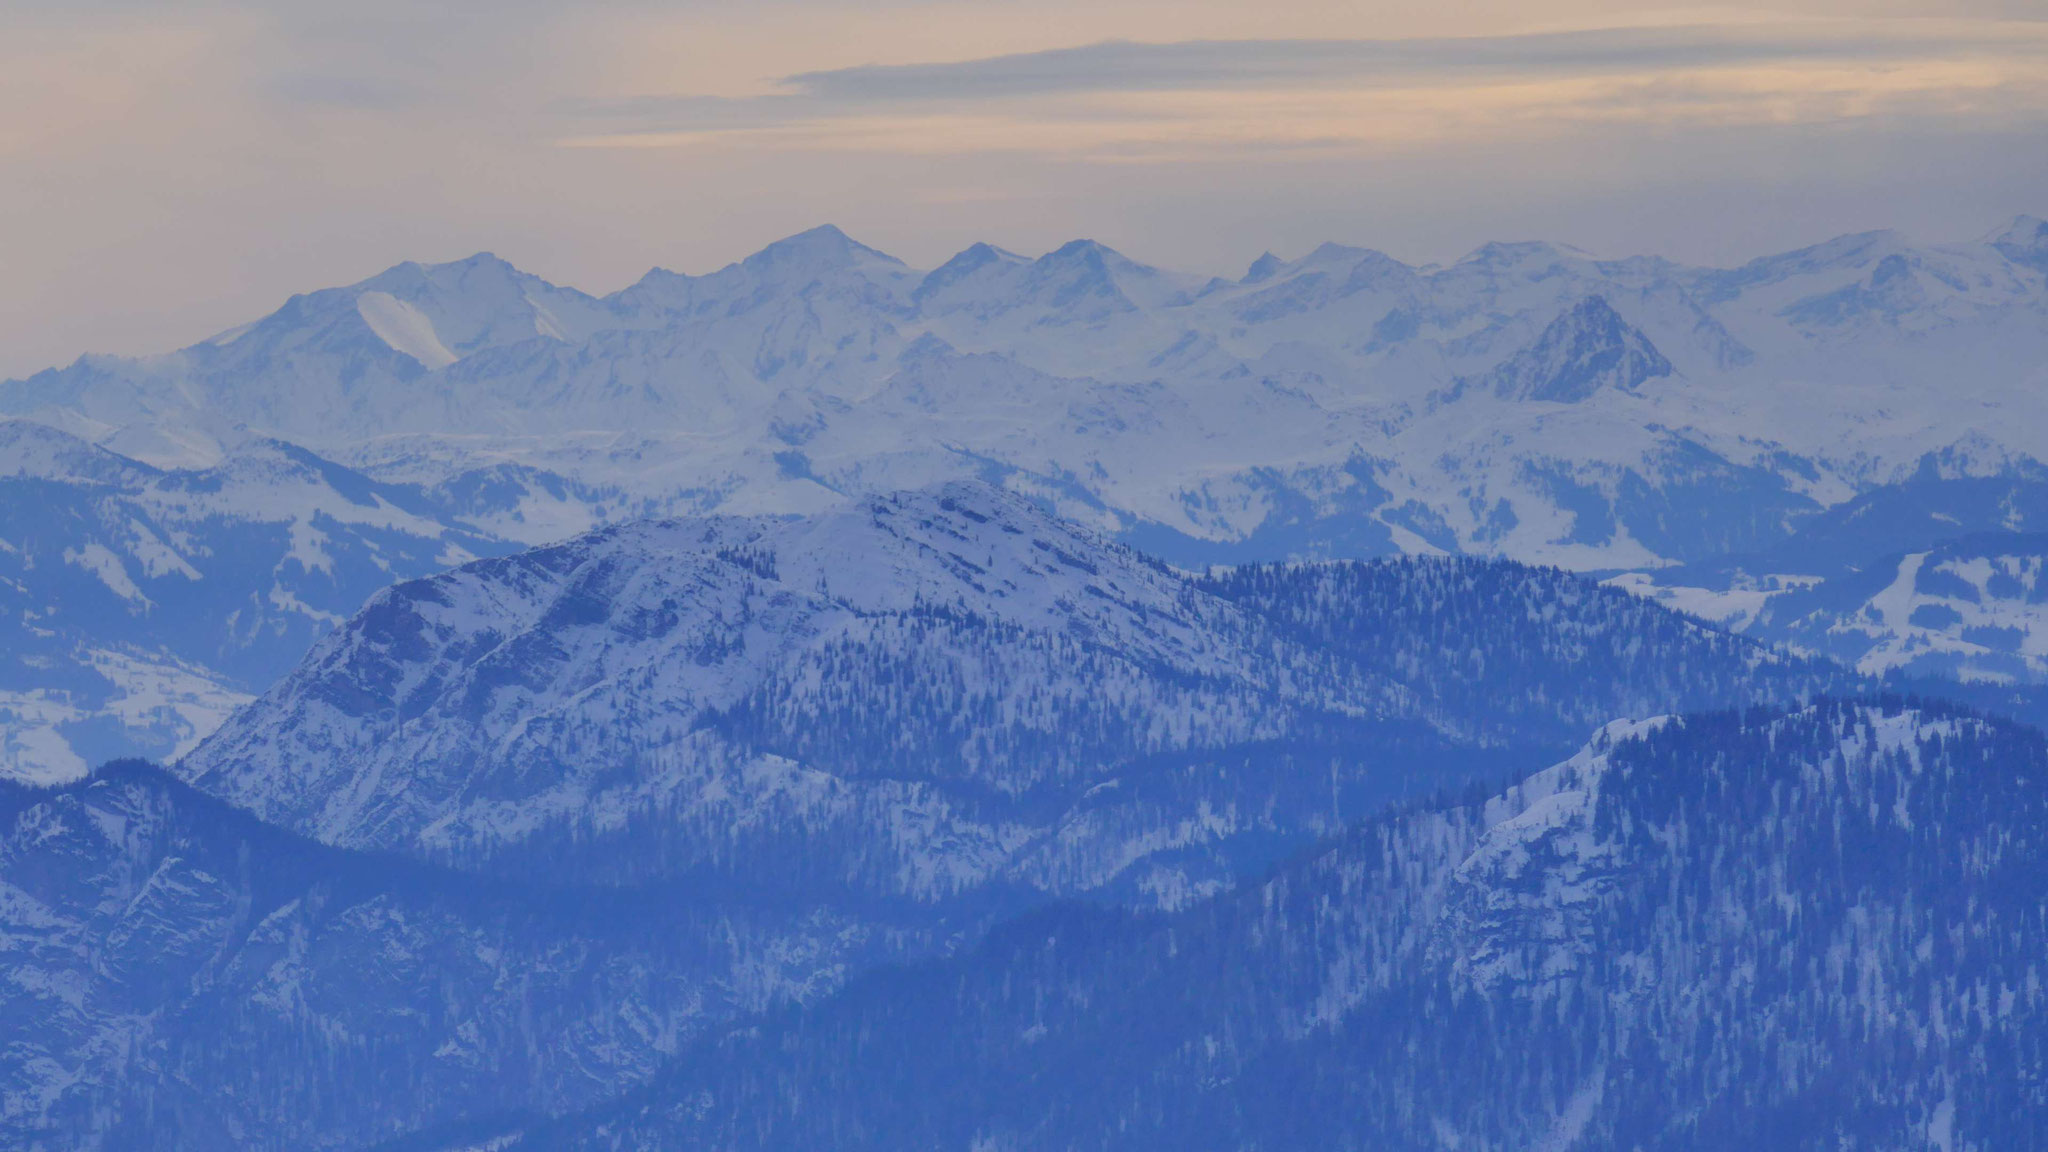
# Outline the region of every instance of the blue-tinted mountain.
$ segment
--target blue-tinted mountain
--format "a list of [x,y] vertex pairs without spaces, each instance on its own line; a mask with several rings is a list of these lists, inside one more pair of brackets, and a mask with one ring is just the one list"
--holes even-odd
[[1693,716],[1609,728],[1573,758],[1500,793],[1375,819],[1261,883],[1166,917],[1067,906],[1014,921],[958,960],[861,979],[839,996],[691,1046],[655,1084],[613,1106],[527,1130],[526,1148],[1439,1149],[1443,1148],[2038,1147],[2047,1106],[2048,742],[2039,731],[1895,700]]
[[[1921,245],[1892,233],[1862,233],[1721,270],[1650,257],[1606,259],[1547,243],[1488,244],[1449,265],[1411,266],[1370,249],[1325,243],[1300,258],[1263,260],[1240,281],[1155,268],[1087,239],[1032,258],[977,244],[927,274],[824,226],[701,276],[659,270],[604,298],[550,285],[491,257],[398,267],[358,284],[296,296],[271,316],[178,352],[141,359],[94,357],[0,386],[0,411],[58,424],[158,465],[206,463],[252,434],[297,443],[383,479],[433,486],[481,467],[511,464],[556,474],[592,492],[625,492],[632,513],[809,512],[836,500],[971,476],[994,477],[1123,531],[1168,530],[1218,549],[1254,544],[1253,560],[1439,546],[1602,571],[1696,561],[1730,550],[1671,527],[1726,508],[1784,536],[1798,519],[1910,475],[1919,458],[1979,440],[2016,459],[2048,456],[2034,397],[2048,341],[2048,288],[2036,221],[2026,217],[1978,243]],[[936,384],[958,398],[944,409],[905,403],[904,373],[931,375],[927,340],[957,351],[963,376]],[[979,395],[978,378],[1046,380],[1033,395]],[[1577,511],[1594,500],[1608,504],[1613,530],[1589,529]],[[1711,461],[1722,480],[1695,490],[1693,457]]]
[[1805,698],[1841,677],[1568,574],[1473,558],[1345,563],[1191,579],[994,489],[956,485],[816,517],[643,522],[402,585],[376,598],[293,675],[179,768],[199,789],[135,766],[52,791],[8,790],[0,868],[15,982],[0,992],[0,1011],[21,1037],[0,1061],[11,1132],[52,1147],[344,1146],[592,1108],[639,1084],[706,1029],[829,992],[866,970],[955,953],[994,923],[1065,896],[1108,907],[1180,908],[1236,885],[1395,800],[1548,762],[1612,714]]
[[1623,319],[1602,296],[1587,296],[1547,326],[1536,340],[1476,382],[1476,386],[1503,399],[1573,403],[1582,401],[1605,389],[1634,392],[1650,380],[1671,375],[1673,367],[1642,332]]
[[0,421],[0,676],[0,775],[43,781],[75,777],[103,759],[140,754],[168,757],[187,751],[233,709],[295,665],[312,643],[388,583],[515,546],[456,513],[448,501],[410,486],[377,482],[285,443],[252,441],[210,469],[159,470],[38,423]]
[[0,1146],[26,1150],[278,1148],[347,1149],[482,1116],[536,1115],[591,1105],[644,1078],[701,1027],[829,988],[833,972],[934,947],[941,925],[929,914],[907,924],[880,910],[793,905],[745,893],[508,883],[320,845],[261,823],[141,763],[117,763],[82,781],[47,790],[0,781],[0,1071]]
[[1425,560],[1258,571],[1198,582],[996,488],[961,484],[867,501],[807,518],[717,518],[636,523],[390,589],[315,649],[304,664],[180,763],[185,779],[285,826],[334,844],[408,852],[452,863],[688,872],[765,857],[876,894],[936,901],[999,883],[1052,893],[1131,889],[1169,900],[1228,881],[1241,857],[1318,834],[1382,801],[1514,758],[1554,754],[1614,715],[1802,697],[1847,683],[1837,668],[1792,659],[1567,574],[1471,561]]

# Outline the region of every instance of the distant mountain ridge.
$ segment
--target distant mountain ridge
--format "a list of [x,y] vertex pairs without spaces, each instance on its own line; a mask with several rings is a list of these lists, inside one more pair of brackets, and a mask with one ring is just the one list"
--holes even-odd
[[[1844,573],[1790,548],[1856,507],[1953,499],[1914,516],[1949,530],[1857,549],[1856,566],[1994,528],[1961,485],[1926,487],[1928,468],[1963,482],[2025,479],[2048,459],[2048,417],[2037,400],[2048,362],[2048,279],[2040,221],[2023,217],[1976,244],[1914,245],[1893,232],[1860,233],[1721,270],[1647,257],[1606,261],[1556,244],[1490,244],[1449,265],[1414,267],[1372,250],[1326,244],[1297,259],[1263,258],[1235,281],[1152,268],[1087,240],[1033,258],[979,244],[925,273],[825,226],[704,276],[657,271],[604,298],[552,285],[487,254],[441,265],[402,264],[358,284],[295,296],[274,314],[181,351],[137,360],[97,356],[0,386],[0,413],[70,434],[73,471],[38,477],[60,502],[99,501],[91,468],[130,476],[204,474],[248,453],[290,452],[342,483],[409,491],[451,558],[560,540],[593,526],[645,516],[810,514],[870,495],[968,479],[997,484],[1178,566],[1442,552],[1484,554],[1626,576],[1630,588],[1740,628],[1758,627],[1764,598]],[[294,617],[264,598],[287,548],[237,559],[260,604],[240,614],[120,611],[68,660],[102,667],[90,686],[12,692],[0,712],[1,771],[37,778],[79,773],[94,757],[182,750],[373,591],[364,578],[276,634],[264,676],[235,664],[248,619]],[[1887,668],[2022,680],[2048,677],[2048,665],[1973,621],[1941,641],[1906,614],[1772,630],[1769,638]],[[147,584],[118,525],[53,532],[91,571]],[[309,527],[330,507],[311,497],[263,515]],[[0,448],[0,476],[43,451],[13,432]],[[391,566],[392,580],[428,572],[417,559]]]
[[0,1083],[0,1144],[27,1149],[395,1148],[1367,1148],[2026,1147],[2044,1111],[2048,737],[2016,723],[1878,690],[1898,683],[2038,722],[2048,706],[2048,224],[2025,217],[1976,243],[1928,246],[1869,232],[1719,270],[1510,242],[1425,268],[1334,243],[1224,279],[1150,267],[1088,239],[1033,257],[976,244],[929,273],[820,227],[701,277],[658,270],[604,298],[553,285],[486,254],[305,294],[253,323],[157,358],[94,357],[0,387]]
[[[1602,569],[1713,556],[1719,542],[1651,530],[1626,490],[1684,491],[1668,460],[1691,454],[1743,480],[1733,499],[1766,502],[1766,532],[1911,471],[1921,458],[1977,436],[2028,459],[2048,455],[2048,428],[2028,403],[2048,350],[2048,275],[2036,260],[2039,230],[2024,218],[1982,243],[1923,247],[1890,233],[1863,233],[1728,269],[1692,268],[1653,258],[1606,260],[1542,243],[1488,245],[1450,266],[1413,267],[1369,250],[1326,245],[1298,260],[1263,259],[1237,282],[1161,271],[1084,240],[1032,259],[977,244],[928,274],[821,227],[702,277],[658,271],[603,299],[552,286],[487,255],[440,266],[403,265],[357,285],[299,296],[262,321],[168,356],[132,361],[95,357],[0,387],[0,410],[63,423],[98,442],[165,462],[255,433],[295,441],[381,477],[434,484],[486,464],[514,464],[628,494],[654,512],[807,511],[839,498],[975,475],[1001,479],[1105,528],[1170,530],[1193,552],[1252,540],[1304,504],[1310,551],[1413,550],[1418,519],[1459,549]],[[912,374],[950,396],[943,409],[904,403]],[[1602,539],[1573,524],[1590,500],[1618,525]],[[1032,379],[1029,391],[983,394],[977,378]],[[1481,403],[1487,396],[1527,402],[1504,412]]]

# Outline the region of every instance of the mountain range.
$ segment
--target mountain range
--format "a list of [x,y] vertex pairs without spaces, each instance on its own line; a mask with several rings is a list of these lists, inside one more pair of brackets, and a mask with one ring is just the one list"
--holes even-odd
[[1065,906],[1017,920],[954,960],[860,979],[838,996],[699,1039],[652,1085],[614,1104],[499,1137],[508,1148],[1377,1148],[2039,1148],[2048,1101],[2048,999],[2037,935],[2048,897],[2041,819],[2048,746],[2039,731],[1895,700],[1615,723],[1566,760],[1494,795],[1385,815],[1233,895],[1165,916]]
[[[806,514],[866,495],[973,478],[1000,485],[1177,565],[1444,552],[1495,555],[1598,573],[1685,610],[1863,668],[2024,683],[2048,677],[2048,629],[2028,601],[1979,589],[1977,606],[1872,603],[1911,556],[1970,535],[2039,532],[2048,432],[2035,399],[2048,373],[2048,224],[2025,216],[1977,243],[1919,246],[1894,233],[1863,233],[1722,270],[1645,257],[1609,260],[1548,243],[1490,244],[1449,265],[1412,266],[1369,250],[1327,245],[1293,261],[1267,256],[1235,280],[1167,272],[1082,240],[1032,259],[979,244],[926,273],[821,227],[701,277],[658,270],[606,298],[556,286],[486,255],[447,265],[401,265],[359,284],[296,296],[270,316],[175,353],[137,359],[97,356],[0,386],[0,412],[16,418],[0,447],[0,472],[75,501],[105,500],[104,481],[42,465],[96,447],[105,473],[203,487],[253,454],[286,453],[326,480],[250,507],[208,508],[209,521],[243,535],[333,514],[337,492],[380,491],[436,559],[507,552],[642,515]],[[283,631],[253,673],[231,609],[180,622],[123,607],[119,644],[64,642],[66,652],[130,687],[11,693],[4,725],[12,772],[27,779],[75,775],[93,758],[181,751],[386,581],[363,579]],[[86,555],[116,590],[160,582],[162,555],[121,524],[31,524],[15,529],[51,555]],[[262,582],[203,565],[208,603],[238,602]],[[1809,547],[1864,510],[1846,553]],[[433,566],[387,556],[389,580],[425,575]],[[249,570],[291,563],[289,550],[268,544]],[[1974,543],[2024,557],[2026,541]]]
[[92,357],[0,389],[0,1144],[24,1149],[962,1148],[2024,1148],[2044,1146],[2048,636],[2048,224],[2026,217],[1977,243],[1925,246],[1871,232],[1723,270],[1509,243],[1429,267],[1335,244],[1222,279],[1155,269],[1087,240],[1032,258],[980,244],[925,272],[821,227],[703,277],[659,271],[599,299],[479,256],[298,296],[254,323],[162,357]]
[[931,492],[874,497],[804,518],[700,518],[636,523],[391,587],[318,645],[309,659],[168,769],[125,761],[71,784],[0,791],[1,986],[0,1125],[24,1147],[346,1147],[514,1115],[532,1119],[606,1105],[713,1030],[783,1003],[819,1000],[864,971],[953,955],[1005,919],[1062,898],[1108,908],[1198,907],[1392,803],[1498,782],[1557,759],[1615,715],[1797,703],[1862,682],[1560,571],[1472,558],[1394,558],[1188,577],[1003,490],[960,483]]

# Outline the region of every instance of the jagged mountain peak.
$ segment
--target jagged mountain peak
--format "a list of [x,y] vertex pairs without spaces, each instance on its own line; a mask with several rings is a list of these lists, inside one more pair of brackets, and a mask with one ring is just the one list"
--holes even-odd
[[1312,264],[1349,265],[1379,254],[1369,249],[1332,242],[1325,242],[1320,244],[1298,263],[1305,265]]
[[891,312],[901,305],[901,295],[918,276],[896,257],[857,242],[835,225],[826,224],[777,240],[738,261],[699,276],[657,267],[604,301],[623,322],[658,325],[701,316],[707,307],[737,315],[775,309],[795,299],[823,291],[843,294],[850,288],[852,303]]
[[967,249],[925,278],[915,294],[918,305],[929,316],[959,315],[987,321],[1017,313],[1034,323],[1099,325],[1183,298],[1198,285],[1193,281],[1137,262],[1096,241],[1078,238],[1036,258],[1025,258],[985,244]]
[[1574,403],[1604,390],[1635,391],[1648,380],[1671,375],[1672,366],[1643,333],[1622,317],[1602,295],[1587,295],[1550,323],[1534,341],[1485,376],[1483,386],[1501,399]]
[[1093,267],[1102,266],[1111,260],[1128,261],[1119,252],[1100,242],[1089,238],[1076,238],[1065,243],[1042,256],[1039,260],[1048,264],[1078,263]]
[[475,352],[543,338],[561,342],[575,342],[614,324],[603,303],[575,289],[557,286],[486,251],[460,260],[430,264],[404,262],[351,285],[292,296],[279,310],[258,321],[215,337],[191,349],[216,371],[283,360],[326,361],[345,373],[394,375],[403,378],[446,367]]
[[404,261],[362,282],[359,286],[403,278],[422,278],[429,281],[443,281],[477,276],[538,279],[518,268],[508,261],[489,251],[480,251],[463,258],[438,262]]
[[1070,241],[1038,258],[1033,264],[1038,269],[1048,272],[1053,269],[1082,270],[1091,275],[1115,278],[1120,281],[1129,278],[1159,278],[1167,275],[1161,269],[1142,263],[1099,241],[1084,238]]

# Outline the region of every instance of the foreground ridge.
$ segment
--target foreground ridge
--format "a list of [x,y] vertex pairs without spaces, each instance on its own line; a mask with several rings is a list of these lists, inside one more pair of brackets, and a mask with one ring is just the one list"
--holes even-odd
[[1072,909],[1021,920],[947,967],[863,981],[829,1002],[692,1047],[658,1084],[624,1105],[532,1131],[520,1148],[784,1147],[824,1138],[840,1147],[1727,1147],[1742,1144],[1984,1148],[2037,1146],[2048,1054],[2043,938],[2048,931],[2048,738],[1950,707],[1891,700],[1825,701],[1797,711],[1701,714],[1608,727],[1577,755],[1486,801],[1380,819],[1263,883],[1160,920]]

